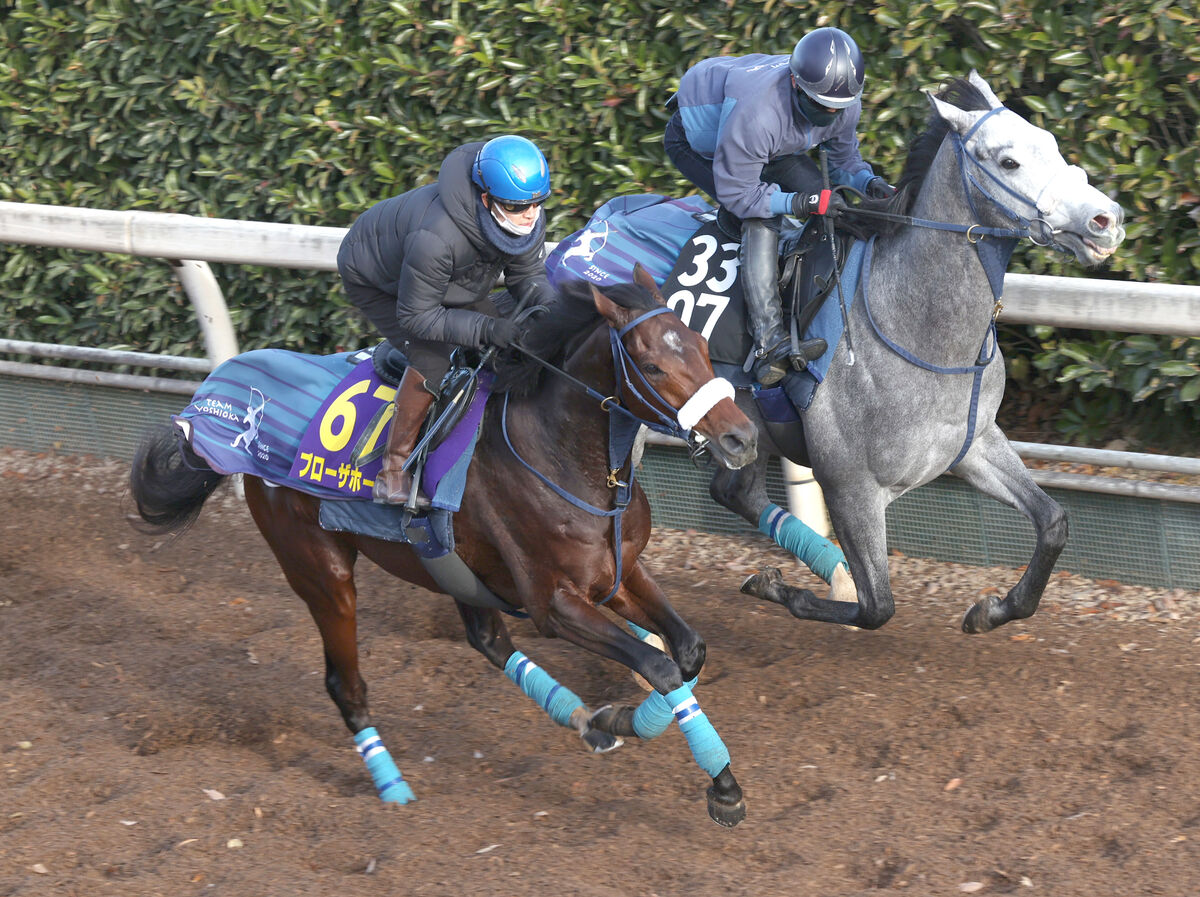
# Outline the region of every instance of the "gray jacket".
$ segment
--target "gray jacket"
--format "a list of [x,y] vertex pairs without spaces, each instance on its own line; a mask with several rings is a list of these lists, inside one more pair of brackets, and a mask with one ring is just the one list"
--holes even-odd
[[543,304],[554,296],[543,267],[545,223],[544,213],[533,233],[525,237],[513,237],[500,230],[482,204],[479,190],[470,179],[471,168],[482,141],[455,148],[443,161],[437,182],[379,202],[362,213],[350,228],[339,249],[338,266],[344,280],[378,289],[396,297],[397,322],[415,338],[468,346],[480,346],[487,317],[467,307],[489,295],[503,272],[507,287],[517,300],[527,299],[527,305]]

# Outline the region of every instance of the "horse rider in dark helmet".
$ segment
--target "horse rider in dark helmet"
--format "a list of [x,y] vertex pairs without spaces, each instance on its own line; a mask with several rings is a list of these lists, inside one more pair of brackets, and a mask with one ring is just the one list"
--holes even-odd
[[[519,341],[521,329],[509,316],[522,302],[527,308],[547,303],[554,295],[543,266],[545,227],[542,205],[550,193],[549,169],[544,155],[530,140],[516,135],[504,135],[485,142],[468,143],[450,152],[441,165],[437,181],[372,205],[355,220],[338,251],[338,269],[350,302],[359,308],[390,344],[404,352],[409,362],[398,387],[382,466],[372,489],[376,503],[407,504],[412,490],[412,474],[401,469],[415,447],[423,421],[449,365],[454,346],[505,348]],[[507,290],[489,296],[503,272]]]
[[671,160],[688,179],[715,200],[741,223],[740,276],[755,349],[754,376],[766,387],[779,382],[792,366],[798,367],[825,351],[823,340],[800,343],[800,358],[791,358],[791,340],[783,325],[777,278],[780,215],[802,218],[845,206],[837,195],[822,196],[822,174],[807,152],[824,144],[828,151],[833,185],[847,185],[872,198],[885,198],[896,192],[860,155],[856,129],[861,115],[865,65],[860,50],[848,34],[834,27],[821,27],[801,37],[790,56],[757,54],[705,59],[685,72],[678,91],[667,103],[673,114],[665,130],[664,145]]

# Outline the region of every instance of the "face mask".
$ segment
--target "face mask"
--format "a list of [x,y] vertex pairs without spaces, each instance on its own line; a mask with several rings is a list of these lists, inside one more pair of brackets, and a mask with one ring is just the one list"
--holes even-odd
[[525,236],[532,233],[539,220],[541,213],[541,207],[528,225],[520,225],[508,218],[498,203],[493,201],[490,205],[491,214],[501,228],[508,233],[517,236]]
[[796,95],[799,108],[802,114],[814,125],[820,127],[827,126],[833,123],[841,113],[841,108],[831,111],[827,110],[802,91],[797,91]]

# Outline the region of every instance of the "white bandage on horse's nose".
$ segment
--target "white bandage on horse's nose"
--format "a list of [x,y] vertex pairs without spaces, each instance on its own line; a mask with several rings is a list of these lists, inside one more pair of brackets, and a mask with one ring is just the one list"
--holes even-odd
[[717,403],[726,398],[733,399],[736,394],[734,387],[727,379],[718,377],[710,380],[700,387],[677,412],[677,419],[680,427],[685,430],[691,430]]

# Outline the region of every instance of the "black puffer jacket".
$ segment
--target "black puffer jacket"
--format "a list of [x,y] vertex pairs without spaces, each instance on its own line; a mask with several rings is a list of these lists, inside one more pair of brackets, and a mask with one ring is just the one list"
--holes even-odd
[[417,338],[468,346],[481,346],[486,317],[465,307],[480,301],[493,289],[502,272],[512,296],[530,306],[547,302],[554,295],[543,270],[545,215],[532,234],[516,238],[500,230],[482,203],[480,196],[469,175],[482,141],[455,148],[442,163],[437,182],[377,203],[359,216],[342,242],[337,259],[343,278],[395,295],[397,320],[403,329]]

